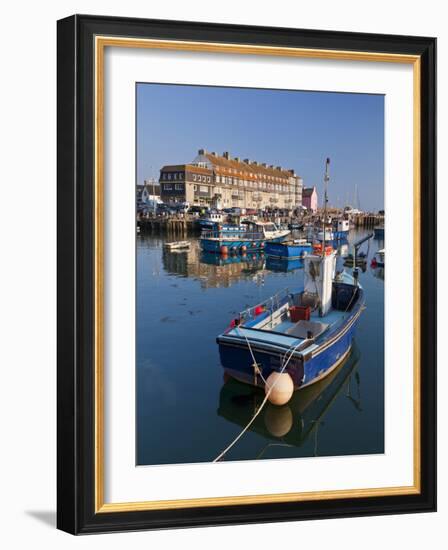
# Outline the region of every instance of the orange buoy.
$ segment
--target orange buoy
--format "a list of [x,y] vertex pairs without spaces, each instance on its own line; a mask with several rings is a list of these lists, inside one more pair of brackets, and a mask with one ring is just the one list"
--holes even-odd
[[220,253],[223,255],[227,255],[228,253],[228,247],[226,245],[222,245],[220,248]]

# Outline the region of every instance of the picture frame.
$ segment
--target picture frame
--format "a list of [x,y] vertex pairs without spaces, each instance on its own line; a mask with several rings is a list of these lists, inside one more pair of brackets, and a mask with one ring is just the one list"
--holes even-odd
[[[436,511],[436,86],[436,42],[434,38],[202,23],[75,15],[58,21],[58,108],[58,206],[58,390],[57,527],[72,534],[329,518]],[[105,216],[104,125],[104,53],[107,47],[140,48],[219,54],[269,55],[273,59],[292,57],[345,61],[399,63],[413,65],[413,125],[414,225],[414,331],[413,354],[414,484],[404,487],[367,488],[303,493],[260,494],[199,499],[151,501],[110,503],[104,500],[104,299],[104,220]]]

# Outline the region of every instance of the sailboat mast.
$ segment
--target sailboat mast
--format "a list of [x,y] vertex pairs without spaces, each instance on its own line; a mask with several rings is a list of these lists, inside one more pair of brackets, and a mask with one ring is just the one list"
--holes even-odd
[[323,232],[323,237],[322,256],[326,255],[325,254],[326,240],[326,230],[327,210],[328,196],[328,192],[329,170],[330,158],[327,157],[325,166],[324,185],[324,209]]

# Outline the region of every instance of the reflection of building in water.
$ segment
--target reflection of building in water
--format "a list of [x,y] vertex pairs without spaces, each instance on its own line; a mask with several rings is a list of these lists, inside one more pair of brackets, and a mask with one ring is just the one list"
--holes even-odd
[[169,251],[164,248],[162,259],[164,269],[170,274],[199,279],[203,288],[226,287],[230,287],[233,283],[243,279],[255,278],[256,283],[263,272],[264,266],[264,256],[261,254],[252,254],[229,256],[225,257],[215,254],[205,254],[201,252],[197,241],[193,241],[189,250],[181,251]]
[[[259,414],[249,429],[268,439],[276,441],[289,446],[300,447],[306,442],[310,435],[314,432],[314,455],[318,456],[317,441],[317,434],[320,424],[336,399],[343,391],[354,407],[354,411],[361,411],[360,386],[360,379],[358,371],[359,359],[359,351],[354,347],[352,352],[348,359],[332,373],[321,381],[306,388],[295,392],[289,403],[281,407],[267,404],[264,411]],[[260,406],[264,398],[263,391],[230,378],[221,389],[218,412],[220,416],[244,428],[248,424]]]

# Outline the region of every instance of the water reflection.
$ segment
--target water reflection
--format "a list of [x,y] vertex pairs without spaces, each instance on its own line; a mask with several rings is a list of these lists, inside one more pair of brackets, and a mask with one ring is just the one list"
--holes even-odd
[[[358,348],[354,347],[348,359],[332,373],[321,381],[295,393],[289,403],[280,407],[268,403],[252,424],[250,430],[266,439],[285,446],[300,447],[313,435],[314,456],[319,456],[318,439],[318,433],[320,425],[331,408],[338,396],[343,395],[352,404],[352,412],[358,413],[362,412],[361,395],[361,382],[358,370],[360,355]],[[264,398],[264,394],[261,390],[226,377],[226,381],[221,389],[219,400],[218,415],[242,428],[247,425],[260,406]],[[260,458],[273,443],[268,443],[261,451],[256,458]]]
[[266,267],[269,271],[278,272],[290,272],[304,267],[304,263],[302,259],[272,258],[274,257],[267,256],[266,261]]
[[[222,384],[222,371],[216,337],[242,309],[261,302],[283,289],[300,287],[303,281],[303,269],[272,262],[264,255],[231,256],[227,257],[201,255],[197,238],[190,237],[191,246],[189,251],[168,252],[163,246],[167,238],[142,234],[137,237],[136,347],[137,405],[137,463],[142,465],[210,462],[234,439],[252,417],[254,411],[263,399],[263,392],[233,381]],[[251,428],[231,450],[224,460],[252,460],[258,456],[262,459],[320,456],[338,456],[384,452],[384,286],[380,272],[370,269],[371,258],[382,244],[375,241],[370,248],[367,271],[360,274],[360,281],[366,293],[367,307],[360,320],[355,340],[361,355],[359,370],[362,375],[363,399],[361,404],[358,392],[360,386],[357,366],[353,365],[354,354],[340,368],[316,385],[296,393],[290,403],[281,408],[266,405]],[[366,231],[351,231],[349,244],[365,236]],[[338,258],[338,270],[342,268],[345,251]]]
[[264,268],[264,254],[246,254],[230,255],[225,257],[218,254],[206,253],[200,250],[199,242],[192,239],[190,248],[187,250],[171,251],[164,249],[162,255],[162,262],[164,270],[170,275],[175,275],[183,277],[190,277],[200,280],[202,288],[209,288],[230,287],[233,283],[249,278],[262,272]]

